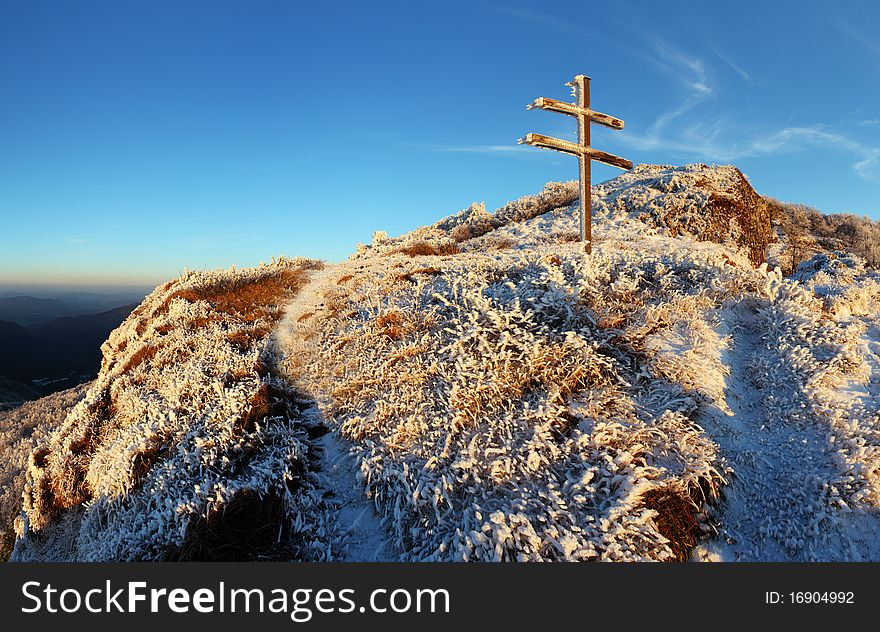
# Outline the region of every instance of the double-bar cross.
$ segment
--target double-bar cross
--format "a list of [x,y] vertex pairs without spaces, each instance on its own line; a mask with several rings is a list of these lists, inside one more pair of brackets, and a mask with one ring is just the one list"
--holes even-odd
[[530,109],[541,109],[565,114],[577,118],[578,124],[578,142],[574,143],[560,139],[539,134],[530,133],[518,143],[559,151],[577,156],[579,163],[580,239],[585,245],[586,252],[590,255],[592,248],[591,213],[591,160],[597,160],[624,169],[631,169],[633,165],[629,160],[591,148],[590,133],[591,121],[618,130],[624,129],[624,120],[590,109],[590,78],[584,75],[577,75],[572,82],[566,84],[574,89],[577,100],[576,105],[552,99],[540,97],[526,107]]

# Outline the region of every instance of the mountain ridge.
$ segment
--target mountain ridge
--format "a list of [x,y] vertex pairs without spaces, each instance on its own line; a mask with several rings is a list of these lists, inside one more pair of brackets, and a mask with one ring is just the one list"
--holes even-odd
[[[256,269],[191,273],[157,288],[104,343],[101,375],[53,436],[31,454],[13,560],[244,559],[356,559],[368,549],[382,549],[386,560],[741,560],[880,559],[878,397],[880,277],[856,255],[831,251],[811,256],[787,279],[775,266],[792,245],[776,230],[766,203],[734,167],[645,165],[594,188],[594,254],[588,257],[578,245],[571,183],[555,184],[489,214],[479,205],[398,238],[379,233],[342,265],[284,259]],[[363,503],[327,492],[351,485],[352,473],[334,468],[340,449],[349,453]],[[371,507],[372,534],[352,528],[345,516]],[[756,265],[756,244],[766,243],[767,262]]]

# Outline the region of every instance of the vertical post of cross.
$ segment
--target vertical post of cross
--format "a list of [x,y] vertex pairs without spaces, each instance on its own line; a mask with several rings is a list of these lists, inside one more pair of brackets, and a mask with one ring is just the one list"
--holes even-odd
[[[586,254],[591,254],[592,248],[591,193],[591,156],[585,152],[578,155],[579,168],[580,240],[584,245]],[[578,144],[588,150],[591,142],[590,128],[591,124],[588,112],[590,108],[590,78],[584,75],[577,75],[573,81],[577,99],[577,105],[583,111],[577,116],[578,124]]]
[[591,195],[591,161],[595,160],[624,169],[632,169],[632,162],[624,158],[591,148],[590,124],[594,122],[618,130],[624,129],[624,121],[615,117],[592,110],[590,106],[590,78],[584,75],[578,75],[566,85],[572,87],[577,99],[576,103],[568,103],[544,97],[540,97],[528,105],[526,109],[540,109],[564,114],[576,118],[578,123],[578,142],[574,143],[569,141],[540,134],[530,133],[517,141],[522,144],[558,151],[579,157],[579,208],[580,239],[587,254],[592,254]]

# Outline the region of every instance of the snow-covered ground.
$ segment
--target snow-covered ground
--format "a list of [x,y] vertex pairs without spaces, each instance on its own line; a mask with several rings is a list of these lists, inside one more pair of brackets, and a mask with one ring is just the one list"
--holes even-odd
[[[555,183],[490,215],[480,204],[398,238],[379,232],[347,262],[322,266],[299,259],[251,270],[192,274],[155,291],[108,341],[100,377],[51,440],[32,455],[15,559],[210,559],[217,542],[247,559],[444,560],[880,560],[880,320],[880,277],[854,255],[819,253],[787,278],[757,261],[771,233],[766,206],[733,167],[641,167],[594,188],[594,251],[588,257],[577,242],[576,186]],[[293,273],[284,309],[243,317],[212,299],[218,286],[235,290]],[[244,551],[234,540],[243,529],[258,533],[279,533]],[[773,247],[774,257],[785,255],[785,242]]]

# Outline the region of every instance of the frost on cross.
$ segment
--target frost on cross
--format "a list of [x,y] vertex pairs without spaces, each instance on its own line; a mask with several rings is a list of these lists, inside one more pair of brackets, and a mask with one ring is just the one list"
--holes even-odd
[[572,87],[572,91],[577,100],[575,104],[566,103],[543,97],[537,99],[526,107],[529,109],[541,109],[564,114],[575,117],[578,123],[578,142],[574,143],[539,134],[530,133],[518,143],[555,150],[577,156],[579,167],[579,203],[580,241],[584,243],[586,254],[592,254],[591,191],[591,161],[596,160],[625,169],[632,169],[632,161],[590,148],[590,124],[595,122],[620,131],[625,127],[623,120],[590,109],[590,78],[584,75],[577,75],[568,85]]

